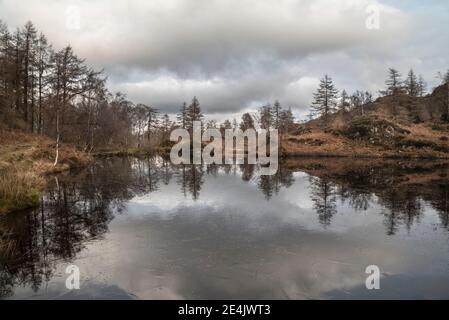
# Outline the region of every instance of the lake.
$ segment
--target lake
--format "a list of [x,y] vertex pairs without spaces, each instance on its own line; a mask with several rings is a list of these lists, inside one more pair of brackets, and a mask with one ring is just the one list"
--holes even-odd
[[[449,299],[449,163],[440,161],[395,161],[336,159],[300,159],[284,161],[275,176],[259,176],[257,167],[250,165],[185,165],[174,166],[160,157],[146,158],[99,158],[90,167],[52,177],[38,209],[0,216],[0,298],[7,299],[378,299]],[[371,265],[379,266],[381,274],[379,290],[368,290],[365,285],[367,277],[366,268]],[[66,289],[66,268],[72,264],[80,270],[80,290]]]

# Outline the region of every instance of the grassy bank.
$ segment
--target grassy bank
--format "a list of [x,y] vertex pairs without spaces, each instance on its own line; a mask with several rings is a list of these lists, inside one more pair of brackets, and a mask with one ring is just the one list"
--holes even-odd
[[[390,137],[365,136],[358,134],[357,139],[348,135],[346,130],[333,130],[326,132],[317,128],[313,128],[306,132],[295,135],[290,135],[283,138],[282,145],[282,154],[286,157],[339,157],[362,158],[429,159],[449,159],[449,143],[448,132],[440,132],[436,131],[424,124],[417,125],[401,125],[400,127],[406,133],[398,133],[399,130],[395,130],[395,135]],[[378,127],[373,130],[370,127],[370,132],[379,132]]]
[[39,204],[40,193],[45,186],[47,174],[65,171],[71,168],[85,165],[90,161],[90,157],[86,154],[68,146],[61,146],[60,151],[60,160],[57,166],[53,166],[55,150],[55,145],[54,141],[46,137],[10,130],[0,129],[0,213],[4,213],[33,207]]

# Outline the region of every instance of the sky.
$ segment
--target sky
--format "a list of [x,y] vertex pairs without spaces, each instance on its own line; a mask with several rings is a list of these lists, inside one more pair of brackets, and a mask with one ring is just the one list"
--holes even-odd
[[254,111],[259,107],[278,100],[284,108],[291,107],[297,118],[303,119],[307,116],[312,98],[321,77],[326,73],[333,78],[337,89],[352,92],[356,90],[368,90],[376,93],[383,88],[388,68],[393,67],[406,74],[410,68],[423,75],[431,88],[438,84],[437,73],[449,69],[449,2],[445,0],[418,1],[414,0],[167,0],[68,0],[0,0],[0,18],[12,28],[20,27],[30,20],[48,37],[57,51],[70,43],[78,55],[94,68],[103,69],[108,77],[108,88],[112,91],[121,91],[136,103],[145,103],[171,115],[176,113],[184,101],[190,102],[194,95],[199,98],[203,111],[208,114],[208,118],[222,121],[227,118],[240,117],[241,112]]

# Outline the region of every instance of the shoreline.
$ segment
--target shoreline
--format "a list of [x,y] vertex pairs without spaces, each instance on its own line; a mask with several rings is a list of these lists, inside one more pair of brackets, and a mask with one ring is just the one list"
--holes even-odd
[[[55,168],[53,164],[54,142],[49,138],[10,131],[1,131],[2,135],[8,134],[21,136],[16,139],[2,140],[6,141],[13,141],[6,144],[0,144],[0,150],[2,154],[0,160],[0,175],[1,179],[0,192],[0,214],[6,214],[37,207],[40,203],[40,197],[47,183],[49,176],[79,168],[85,167],[96,158],[121,157],[169,156],[170,149],[164,148],[157,148],[153,150],[149,150],[132,148],[124,150],[101,150],[90,154],[77,150],[72,146],[63,145],[60,150],[60,161]],[[391,150],[373,153],[357,153],[355,147],[352,154],[344,154],[337,152],[321,151],[317,150],[311,151],[287,151],[283,148],[280,152],[279,159],[280,164],[295,159],[315,159],[319,160],[332,159],[346,159],[368,161],[372,160],[381,161],[397,160],[408,161],[417,161],[421,160],[434,161],[449,160],[449,156],[430,154],[424,151],[424,154],[414,153],[409,151],[401,154],[401,150]]]
[[70,170],[78,167],[82,167],[93,161],[91,156],[70,146],[63,144],[59,151],[59,163],[54,167],[54,158],[55,142],[48,137],[11,130],[0,129],[0,137],[2,142],[0,145],[0,214],[6,214],[35,207],[39,205],[41,195],[48,181],[48,176]]

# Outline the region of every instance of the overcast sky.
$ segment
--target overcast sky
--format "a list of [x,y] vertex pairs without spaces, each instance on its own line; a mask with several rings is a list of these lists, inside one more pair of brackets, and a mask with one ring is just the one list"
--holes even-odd
[[[449,2],[445,0],[384,0],[380,1],[362,0],[124,0],[68,1],[46,0],[0,0],[0,18],[12,28],[22,26],[29,19],[47,36],[57,50],[70,43],[77,54],[94,67],[104,69],[109,78],[109,90],[125,92],[133,102],[149,104],[168,114],[175,113],[184,100],[189,101],[195,95],[199,98],[204,111],[219,121],[278,99],[284,107],[291,106],[297,116],[303,117],[307,115],[312,96],[320,77],[327,73],[334,78],[337,88],[351,92],[360,89],[377,92],[383,85],[387,68],[393,66],[405,74],[411,66],[424,76],[431,86],[437,85],[436,74],[449,68]],[[374,10],[379,10],[379,28],[376,27]]]

